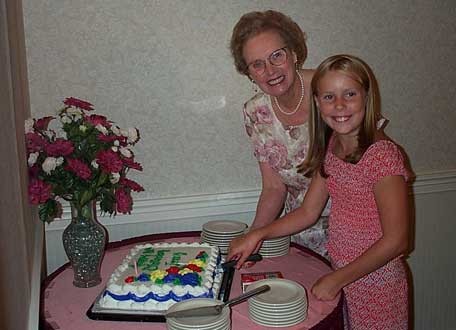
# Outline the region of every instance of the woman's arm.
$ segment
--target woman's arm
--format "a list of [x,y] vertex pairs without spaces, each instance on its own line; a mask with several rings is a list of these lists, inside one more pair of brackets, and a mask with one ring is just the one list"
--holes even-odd
[[259,228],[268,224],[279,217],[283,207],[287,194],[286,187],[278,173],[272,169],[268,163],[264,162],[259,162],[259,166],[262,180],[262,189],[257,206],[254,220],[251,226],[253,228]]
[[301,206],[283,217],[265,226],[258,228],[239,238],[232,240],[230,244],[230,248],[227,260],[235,258],[239,260],[236,267],[239,269],[242,265],[247,257],[255,250],[262,240],[285,236],[298,232],[312,225],[318,220],[319,216],[325,205],[328,198],[328,193],[325,181],[318,173],[312,180],[303,202]]
[[375,200],[379,211],[380,219],[383,232],[383,236],[359,257],[349,264],[319,279],[312,289],[312,293],[319,299],[324,300],[332,300],[342,288],[362,277],[380,268],[388,262],[406,252],[408,248],[409,223],[408,206],[408,197],[407,184],[402,176],[389,176],[380,180],[374,187]]

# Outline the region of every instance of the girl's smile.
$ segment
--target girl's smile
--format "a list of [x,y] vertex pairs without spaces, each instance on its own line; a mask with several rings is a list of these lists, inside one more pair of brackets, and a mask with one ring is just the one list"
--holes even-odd
[[329,71],[321,78],[318,84],[318,91],[315,101],[319,108],[322,119],[340,136],[355,137],[357,136],[364,119],[365,114],[366,96],[366,92],[359,82],[350,75],[340,71]]

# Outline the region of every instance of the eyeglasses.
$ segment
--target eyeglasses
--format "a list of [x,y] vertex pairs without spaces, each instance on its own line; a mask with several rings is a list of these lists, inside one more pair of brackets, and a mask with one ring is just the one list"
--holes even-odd
[[[283,47],[274,51],[269,55],[267,59],[271,65],[278,66],[284,64],[287,59],[287,53],[286,48],[289,48],[287,47]],[[266,60],[256,60],[247,65],[247,66],[249,73],[257,75],[261,75],[265,72],[266,66]]]

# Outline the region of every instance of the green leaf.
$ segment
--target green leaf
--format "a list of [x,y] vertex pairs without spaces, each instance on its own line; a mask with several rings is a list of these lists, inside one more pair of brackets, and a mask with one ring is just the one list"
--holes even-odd
[[49,223],[53,221],[58,215],[59,209],[59,203],[53,199],[49,199],[44,203],[40,205],[39,206],[39,217],[41,221]]

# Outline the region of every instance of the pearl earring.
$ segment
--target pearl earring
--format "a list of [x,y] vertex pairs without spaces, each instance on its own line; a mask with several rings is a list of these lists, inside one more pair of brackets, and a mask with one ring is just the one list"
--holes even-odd
[[254,94],[257,94],[259,91],[259,89],[257,85],[253,79],[250,79],[251,83],[252,90]]

